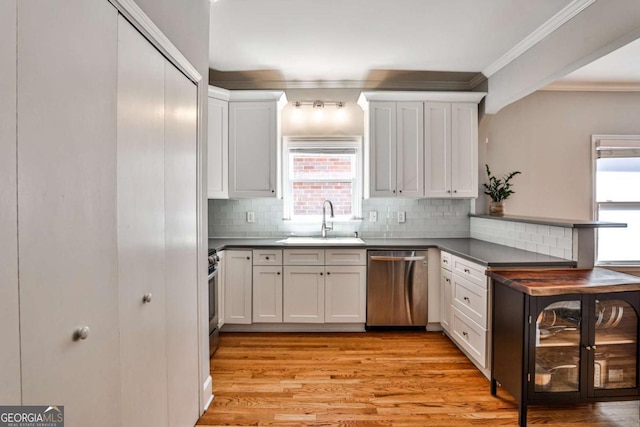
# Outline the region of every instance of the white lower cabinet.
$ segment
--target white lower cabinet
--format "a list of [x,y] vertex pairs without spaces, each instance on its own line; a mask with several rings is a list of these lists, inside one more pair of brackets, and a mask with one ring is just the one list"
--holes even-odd
[[282,323],[283,319],[283,279],[281,266],[253,266],[253,307],[252,311],[254,323]]
[[285,322],[302,323],[324,323],[324,303],[325,291],[324,266],[284,266],[284,272],[283,295],[283,313]]
[[252,250],[226,250],[224,262],[224,323],[229,324],[252,324]]
[[443,328],[457,345],[465,352],[484,374],[488,375],[489,364],[488,366],[489,357],[488,350],[490,346],[489,298],[488,281],[485,275],[485,267],[442,251],[441,256],[441,310],[442,314],[441,323]]
[[451,298],[452,287],[451,286],[452,273],[444,268],[441,268],[441,292],[440,296],[441,302],[441,325],[445,331],[450,332],[452,321]]
[[327,266],[325,280],[325,323],[364,323],[366,319],[366,266]]

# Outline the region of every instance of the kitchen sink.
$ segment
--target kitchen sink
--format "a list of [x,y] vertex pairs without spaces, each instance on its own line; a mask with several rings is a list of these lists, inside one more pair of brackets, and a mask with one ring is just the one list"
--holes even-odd
[[365,243],[362,239],[355,237],[290,237],[278,241],[278,243],[282,243],[288,245],[364,245]]

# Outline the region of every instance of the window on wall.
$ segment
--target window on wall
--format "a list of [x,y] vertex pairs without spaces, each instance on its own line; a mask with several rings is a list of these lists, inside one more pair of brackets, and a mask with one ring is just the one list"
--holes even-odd
[[322,214],[322,205],[325,200],[330,200],[334,207],[335,221],[359,219],[361,215],[362,193],[362,152],[361,141],[359,137],[343,138],[284,138],[283,149],[283,193],[285,219],[318,221]]
[[634,137],[594,137],[595,157],[595,207],[597,219],[602,221],[627,223],[627,228],[599,228],[597,234],[597,259],[599,264],[640,264],[640,216],[640,136]]

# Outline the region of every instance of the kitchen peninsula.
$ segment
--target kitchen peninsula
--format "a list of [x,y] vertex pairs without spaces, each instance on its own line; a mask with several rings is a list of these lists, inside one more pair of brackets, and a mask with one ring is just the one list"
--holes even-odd
[[640,306],[640,277],[599,268],[591,269],[517,270],[489,270],[485,273],[493,282],[493,323],[491,393],[495,396],[499,385],[516,398],[519,404],[519,425],[526,427],[528,404],[575,403],[640,399],[640,388],[638,378],[638,329]]

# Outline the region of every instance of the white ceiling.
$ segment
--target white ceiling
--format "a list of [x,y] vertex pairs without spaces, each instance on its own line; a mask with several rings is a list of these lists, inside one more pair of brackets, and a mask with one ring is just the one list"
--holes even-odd
[[571,0],[254,0],[218,0],[211,3],[210,32],[210,68],[220,71],[270,70],[277,72],[289,81],[323,81],[364,80],[372,70],[405,70],[479,72],[490,69],[499,59],[571,2]]

